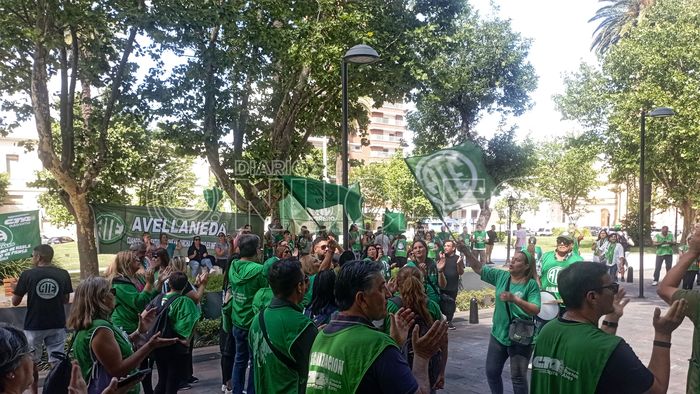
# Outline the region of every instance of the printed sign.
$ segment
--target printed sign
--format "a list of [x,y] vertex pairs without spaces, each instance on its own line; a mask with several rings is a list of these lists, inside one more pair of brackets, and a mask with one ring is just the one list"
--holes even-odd
[[11,213],[0,214],[0,263],[10,261],[26,258],[31,258],[33,249],[41,243],[38,211],[23,211]]

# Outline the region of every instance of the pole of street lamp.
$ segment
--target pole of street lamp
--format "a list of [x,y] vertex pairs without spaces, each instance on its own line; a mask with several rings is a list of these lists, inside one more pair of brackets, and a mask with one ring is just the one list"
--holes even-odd
[[639,216],[638,218],[639,226],[639,293],[638,298],[644,298],[644,204],[645,195],[644,190],[645,179],[644,175],[645,159],[645,127],[646,111],[642,110],[640,124],[640,165],[639,188]]
[[[348,65],[344,58],[341,62],[342,94],[342,185],[347,188],[348,186],[348,172],[349,165],[348,142],[348,105],[347,78]],[[343,243],[346,250],[349,248],[349,227],[346,207],[343,201]]]
[[512,216],[512,205],[509,200],[508,211],[508,224],[507,229],[508,227],[507,246],[507,252],[506,261],[507,263],[510,259],[511,237],[512,232],[511,228]]

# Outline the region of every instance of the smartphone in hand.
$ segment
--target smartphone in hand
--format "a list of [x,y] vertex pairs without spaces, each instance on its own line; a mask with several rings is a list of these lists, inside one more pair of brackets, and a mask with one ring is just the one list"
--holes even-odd
[[142,379],[152,371],[152,369],[148,368],[146,369],[140,370],[118,380],[118,386],[119,388],[131,385],[133,383]]

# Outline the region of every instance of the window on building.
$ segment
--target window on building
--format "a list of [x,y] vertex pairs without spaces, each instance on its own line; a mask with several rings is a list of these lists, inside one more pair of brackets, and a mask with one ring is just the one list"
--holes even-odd
[[6,155],[6,171],[8,175],[9,179],[13,177],[13,171],[18,169],[17,168],[18,163],[19,159],[19,156],[15,154],[10,154]]

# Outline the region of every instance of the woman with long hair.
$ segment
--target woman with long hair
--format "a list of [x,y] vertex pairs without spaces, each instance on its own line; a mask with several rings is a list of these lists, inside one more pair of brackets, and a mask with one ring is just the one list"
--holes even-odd
[[433,301],[439,304],[440,300],[440,294],[439,289],[443,288],[448,284],[444,272],[444,266],[441,270],[432,258],[427,257],[428,250],[428,246],[426,242],[422,240],[415,240],[412,246],[412,258],[405,266],[411,266],[419,269],[423,275],[425,291],[429,298]]
[[605,264],[607,262],[606,258],[606,254],[608,250],[609,246],[608,238],[608,234],[606,230],[600,230],[598,234],[598,239],[594,242],[592,247],[593,251],[593,261],[599,262]]
[[382,263],[383,267],[383,273],[384,277],[387,282],[391,279],[391,270],[396,264],[392,265],[391,260],[389,256],[384,255],[383,248],[378,243],[375,247],[377,251],[377,257],[376,261]]
[[497,394],[503,393],[502,369],[506,361],[510,357],[510,369],[514,394],[528,393],[528,385],[527,378],[528,364],[533,348],[533,344],[525,345],[511,341],[509,333],[510,325],[513,318],[530,320],[541,311],[540,289],[534,277],[535,273],[535,259],[527,250],[515,252],[510,262],[508,271],[486,266],[469,253],[465,254],[466,259],[473,271],[481,276],[481,280],[496,287],[496,299],[491,336],[486,358],[486,374],[488,383],[492,393]]
[[338,311],[338,307],[335,300],[334,294],[334,290],[336,278],[336,274],[334,270],[325,270],[317,273],[313,286],[313,296],[309,307],[310,313],[310,317],[314,322],[317,327],[329,323],[331,319]]
[[[401,307],[408,308],[416,314],[415,320],[421,336],[432,326],[434,321],[443,320],[439,305],[427,297],[423,283],[423,276],[420,270],[414,267],[408,266],[399,270],[396,282],[399,295],[391,298],[387,301],[387,312],[394,315]],[[448,354],[448,344],[446,335],[444,343],[440,344],[440,351],[429,360],[429,374],[431,391],[444,388],[444,377]],[[390,325],[388,314],[384,326],[388,334]],[[405,354],[410,366],[412,362],[413,354]],[[410,330],[406,341],[411,341],[411,332]]]
[[[117,301],[115,295],[117,291],[106,278],[92,276],[82,281],[75,290],[73,303],[67,322],[67,327],[76,331],[73,346],[73,355],[78,362],[84,379],[99,393],[110,383],[112,377],[123,377],[136,370],[154,349],[176,343],[177,338],[163,339],[158,333],[146,341],[144,335],[155,320],[155,308],[139,315],[137,327],[129,336],[122,328],[110,321]],[[128,392],[137,394],[140,390],[137,386]],[[136,344],[137,350],[132,350]]]
[[365,261],[377,261],[378,254],[376,245],[372,244],[369,244],[365,249],[362,255],[362,259]]

